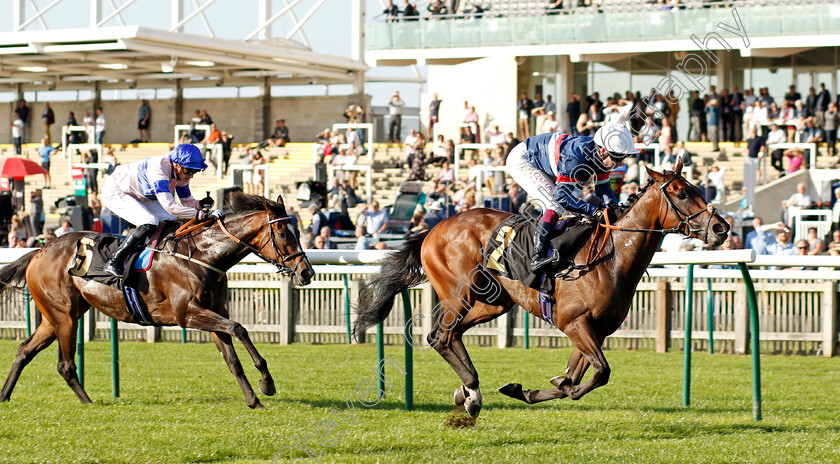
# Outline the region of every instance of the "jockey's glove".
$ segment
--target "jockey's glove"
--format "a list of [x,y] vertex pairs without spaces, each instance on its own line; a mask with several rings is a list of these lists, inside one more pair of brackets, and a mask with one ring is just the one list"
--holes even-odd
[[210,212],[207,216],[208,219],[219,220],[223,219],[225,216],[225,211],[221,209],[220,209]]
[[621,214],[621,209],[620,205],[616,203],[612,203],[607,206],[610,222],[612,225],[616,221]]

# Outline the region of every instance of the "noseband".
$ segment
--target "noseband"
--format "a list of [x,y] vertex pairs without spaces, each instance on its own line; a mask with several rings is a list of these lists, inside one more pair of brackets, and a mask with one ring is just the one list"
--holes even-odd
[[[300,264],[303,260],[298,260],[293,269],[286,265],[287,262],[306,254],[302,251],[284,256],[281,252],[276,240],[273,224],[292,220],[292,216],[286,216],[274,219],[271,219],[268,211],[266,211],[267,221],[268,226],[261,239],[259,248],[243,241],[227,230],[222,219],[217,220],[220,228],[225,234],[239,244],[249,249],[253,253],[265,261],[276,266],[279,272],[288,275],[293,275],[297,270]],[[270,241],[274,249],[275,255],[281,257],[280,261],[272,259],[264,255],[261,251],[268,243]],[[267,233],[269,236],[269,240],[264,240]]]
[[[681,210],[672,197],[667,193],[666,189],[669,184],[681,177],[675,176],[663,183],[660,187],[661,194],[667,201],[671,209],[679,222],[676,228],[669,229],[665,229],[661,232],[666,233],[675,232],[685,236],[689,236],[693,233],[699,233],[705,231],[707,236],[711,226],[712,220],[717,213],[717,209],[709,202],[706,208],[690,215]],[[709,217],[705,224],[705,228],[691,228],[690,221],[707,212],[709,213]],[[660,220],[660,223],[664,224],[664,220]],[[660,212],[661,210],[661,199],[660,201]],[[665,216],[667,219],[667,211]]]

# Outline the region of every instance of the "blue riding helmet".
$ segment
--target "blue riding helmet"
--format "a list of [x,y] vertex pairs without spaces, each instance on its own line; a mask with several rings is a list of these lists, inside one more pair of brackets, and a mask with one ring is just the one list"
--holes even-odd
[[190,169],[203,170],[208,167],[204,160],[199,148],[191,144],[180,144],[169,155],[172,162],[186,168]]

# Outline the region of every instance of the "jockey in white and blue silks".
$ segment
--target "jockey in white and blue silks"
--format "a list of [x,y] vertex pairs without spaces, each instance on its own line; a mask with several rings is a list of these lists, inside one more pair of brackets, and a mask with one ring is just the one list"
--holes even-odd
[[567,211],[596,216],[599,221],[603,220],[603,212],[597,207],[587,203],[574,193],[576,188],[595,177],[594,194],[605,208],[618,203],[609,183],[609,172],[621,163],[626,156],[638,153],[635,149],[633,137],[623,124],[608,124],[599,129],[594,136],[579,136],[556,133],[541,134],[527,139],[512,149],[506,161],[506,167],[509,174],[542,208],[543,213],[542,220],[538,222],[534,238],[534,252],[531,262],[531,272],[537,272],[547,265],[556,263],[560,256],[546,256],[550,231],[554,228],[560,213]]
[[[135,230],[123,242],[104,268],[105,272],[119,277],[123,276],[123,262],[128,254],[136,248],[142,246],[160,222],[179,218],[188,219],[204,219],[205,215],[204,209],[212,208],[212,203],[194,199],[189,188],[190,181],[195,174],[207,168],[200,150],[196,146],[189,144],[178,145],[170,154],[152,157],[131,164],[118,166],[107,179],[102,191],[102,203],[113,213],[136,226]],[[215,218],[224,216],[221,211],[215,211],[209,215]],[[175,201],[174,193],[180,200],[180,204]]]

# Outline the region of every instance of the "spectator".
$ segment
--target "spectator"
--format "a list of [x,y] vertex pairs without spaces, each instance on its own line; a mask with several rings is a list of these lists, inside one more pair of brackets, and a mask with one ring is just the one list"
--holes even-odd
[[593,123],[590,119],[588,113],[581,113],[576,123],[576,129],[575,131],[576,135],[586,136],[590,136],[594,127]]
[[637,185],[639,184],[639,178],[640,172],[638,163],[635,158],[631,157],[626,157],[624,162],[627,166],[627,170],[624,176],[624,184],[633,183]]
[[[774,144],[786,143],[787,139],[787,136],[784,130],[777,124],[773,124],[767,138],[766,143],[768,148]],[[784,149],[774,149],[771,155],[771,165],[782,175],[784,175],[784,168],[783,164],[784,153]],[[755,131],[753,127],[752,131]]]
[[200,120],[198,124],[209,125],[213,124],[213,121],[208,112],[207,109],[202,109],[200,116]]
[[411,165],[411,170],[408,181],[426,181],[425,167],[426,163],[425,156],[425,146],[426,144],[425,137],[422,132],[418,132],[416,138],[413,148],[413,157]]
[[31,236],[36,236],[41,234],[43,230],[44,220],[44,214],[42,194],[41,189],[36,189],[30,193],[30,198],[27,210],[29,213],[29,220]]
[[544,105],[547,114],[552,112],[556,115],[557,111],[556,104],[552,101],[552,97],[551,95],[547,95],[546,97],[546,101]]
[[[98,168],[92,167],[86,167],[84,170],[84,175],[86,182],[86,188],[88,192],[98,192]],[[84,164],[94,164],[98,163],[98,151],[92,148],[88,153],[85,154],[83,160]]]
[[258,145],[258,148],[263,148],[267,146],[276,147],[283,147],[290,142],[289,131],[284,119],[280,119],[275,122],[275,126],[273,132],[269,138]]
[[508,195],[510,203],[510,212],[515,214],[519,214],[527,201],[527,193],[523,191],[518,184],[514,183],[510,185],[508,191]]
[[310,212],[312,215],[312,219],[310,229],[313,233],[320,231],[323,226],[328,226],[328,220],[327,216],[323,213],[318,203],[312,203],[309,207]]
[[502,147],[505,145],[505,135],[500,129],[498,125],[495,125],[491,128],[487,128],[484,133],[487,135],[489,143]]
[[390,119],[389,136],[389,142],[395,144],[399,142],[401,133],[401,118],[404,105],[405,107],[405,102],[401,99],[398,91],[397,90],[388,101]]
[[569,97],[569,102],[567,106],[566,111],[568,117],[569,127],[569,134],[574,135],[578,135],[577,124],[581,114],[580,103],[580,97],[572,92]]
[[24,122],[16,112],[16,116],[14,120],[11,125],[12,131],[13,141],[16,155],[22,155],[22,147],[25,131],[25,126]]
[[101,202],[98,197],[98,193],[96,191],[92,191],[88,197],[88,205],[91,209],[94,218],[98,218],[101,216],[102,206]]
[[[474,134],[480,134],[479,116],[476,111],[475,106],[470,106],[465,112],[464,119],[464,123],[470,124],[470,128]],[[467,103],[465,101],[465,106]]]
[[46,105],[43,113],[42,114],[42,121],[44,124],[45,138],[48,144],[52,143],[51,142],[51,127],[55,122],[55,116],[53,111],[48,102],[44,104]]
[[106,169],[106,174],[110,175],[119,164],[118,160],[114,153],[113,149],[109,147],[108,151],[103,161],[109,165]]
[[788,104],[793,104],[797,101],[801,101],[801,95],[796,90],[795,85],[791,85],[789,88],[789,92],[784,95],[784,100],[788,102]]
[[518,125],[517,124],[518,133],[518,137],[520,140],[524,140],[530,137],[530,129],[529,124],[531,112],[534,108],[534,102],[528,98],[527,92],[523,92],[517,105]]
[[150,135],[149,131],[151,115],[151,110],[147,100],[143,99],[139,108],[138,115],[138,122],[139,138],[140,142],[150,142]]
[[405,21],[418,21],[420,15],[417,9],[415,4],[411,4],[408,0],[404,0],[403,10],[402,13]]
[[819,238],[817,233],[817,229],[813,227],[808,229],[808,235],[807,240],[803,240],[808,244],[809,247],[807,251],[807,255],[820,255],[825,251],[826,247],[825,243]]
[[765,250],[765,254],[777,256],[787,256],[796,254],[796,250],[794,246],[790,241],[791,236],[789,227],[781,227],[776,232],[776,242],[768,245]]
[[57,229],[56,228],[55,235],[56,237],[60,237],[70,232],[74,232],[74,230],[72,226],[71,225],[70,221],[65,219],[66,220],[62,221],[61,225],[62,226]]
[[416,143],[418,139],[417,132],[415,129],[411,129],[410,132],[405,139],[404,142],[406,161],[408,168],[411,169],[413,165],[414,155],[416,147]]
[[57,149],[48,144],[47,138],[45,136],[42,141],[40,149],[39,147],[39,152],[41,156],[41,164],[42,168],[46,171],[45,178],[46,184],[43,188],[47,189],[51,188],[50,163],[50,158],[53,153],[57,151]]
[[709,172],[707,173],[708,185],[710,185],[715,193],[713,198],[710,194],[710,200],[712,200],[719,203],[723,201],[725,197],[725,185],[724,181],[725,169],[714,163],[710,168]]
[[227,176],[229,164],[232,153],[232,143],[234,136],[225,131],[221,131],[221,136],[220,143],[222,148],[223,158],[223,175]]
[[95,110],[96,116],[95,122],[96,144],[102,144],[104,137],[106,129],[106,120],[103,111],[101,107],[97,107]]
[[90,127],[95,126],[95,121],[93,117],[89,112],[85,112],[83,119],[83,126],[85,127],[84,138],[83,143],[93,143],[95,139],[90,141],[87,129]]
[[326,239],[321,235],[318,235],[314,237],[314,249],[317,249],[322,250],[327,249],[326,243]]
[[[447,6],[443,4],[442,0],[433,0],[428,3],[427,8],[431,16],[438,16],[450,14],[449,13]],[[435,19],[440,19],[439,17]]]
[[324,237],[324,249],[334,249],[337,247],[330,241],[332,231],[329,226],[324,226],[320,229],[318,237]]
[[26,226],[18,214],[13,214],[10,220],[10,231],[15,233],[18,238],[25,242],[29,236]]
[[758,255],[766,254],[766,249],[768,245],[775,243],[775,235],[769,229],[784,227],[783,223],[767,226],[765,226],[761,217],[757,217],[752,220],[753,230],[746,235],[744,246],[747,249],[754,249]]
[[707,105],[705,110],[707,115],[708,138],[712,145],[712,152],[720,152],[719,143],[720,110],[718,106],[718,99],[711,99]]
[[21,143],[27,143],[26,131],[29,124],[29,116],[30,110],[26,102],[23,98],[18,101],[16,111],[15,109],[15,114],[23,123],[22,129],[20,137],[21,139]]
[[747,143],[748,153],[748,159],[752,162],[757,163],[759,156],[765,152],[766,148],[764,139],[758,136],[754,128],[749,130]]
[[262,169],[257,169],[257,166],[265,164],[265,159],[259,150],[254,153],[250,164],[253,170],[252,178],[252,182],[250,185],[251,194],[262,195],[263,193],[263,185],[264,181]]
[[363,214],[364,220],[364,224],[366,228],[367,234],[376,237],[385,230],[387,229],[389,217],[388,211],[380,208],[378,201],[374,200],[369,206]]
[[398,21],[399,10],[397,6],[393,4],[393,0],[388,0],[388,3],[386,7],[383,11],[383,16],[384,14],[389,22],[394,22]]
[[801,169],[805,161],[803,151],[799,148],[792,148],[784,152],[784,155],[789,158],[787,173],[791,174]]
[[345,179],[345,171],[340,168],[344,165],[346,150],[343,146],[338,149],[338,153],[333,156],[330,164],[335,167],[335,176],[337,182],[343,182]]
[[504,149],[504,156],[506,160],[510,152],[514,147],[521,142],[516,138],[514,136],[512,132],[509,132],[505,137],[505,143],[503,147]]
[[677,159],[682,159],[683,165],[685,167],[692,166],[693,161],[692,158],[693,154],[686,149],[683,140],[678,140],[675,145],[673,154],[675,163]]
[[811,205],[811,201],[810,197],[807,193],[807,189],[806,184],[800,183],[796,185],[797,191],[788,199],[782,202],[783,213],[786,217],[785,223],[789,226],[793,226],[793,218],[800,210],[808,207]]
[[827,249],[829,255],[836,256],[840,256],[840,229],[835,229],[832,233],[832,241],[828,245]]
[[824,113],[828,110],[831,100],[830,93],[826,90],[825,83],[820,83],[820,91],[816,98],[814,112],[815,112],[816,122],[817,126],[825,129],[824,120]]
[[462,144],[471,143],[476,143],[476,136],[473,132],[471,126],[470,128],[469,126],[464,128],[464,132],[461,137],[460,143]]
[[423,220],[426,224],[429,229],[433,228],[436,225],[445,219],[442,211],[443,209],[443,200],[435,200],[429,207],[429,212],[425,215]]
[[800,143],[818,143],[822,141],[823,137],[821,129],[815,126],[814,118],[810,117],[805,120],[805,125],[802,130],[800,134]]
[[438,93],[434,93],[434,96],[429,106],[429,115],[428,134],[428,138],[431,140],[433,137],[433,129],[435,124],[439,122],[439,115],[441,100]]
[[540,106],[535,108],[531,112],[535,119],[534,131],[536,135],[540,135],[544,133],[544,124],[546,119],[546,115],[544,107]]
[[365,234],[365,227],[360,225],[355,227],[355,237],[358,239],[353,249],[359,251],[364,250],[368,250],[371,248],[370,241]]
[[837,104],[831,102],[823,113],[823,128],[825,135],[825,139],[827,147],[828,156],[833,156],[837,154],[836,149],[837,137],[838,121],[840,121],[838,117],[838,109]]
[[[79,132],[73,131],[66,134],[65,139],[67,144],[77,144],[81,143],[81,137]],[[69,111],[65,126],[77,126],[78,124],[73,111]]]
[[[343,166],[354,166],[358,164],[358,158],[357,149],[354,142],[350,142],[350,147],[346,150],[344,159]],[[358,171],[352,170],[345,170],[347,182],[352,185],[353,189],[358,188],[358,181],[357,177]]]

